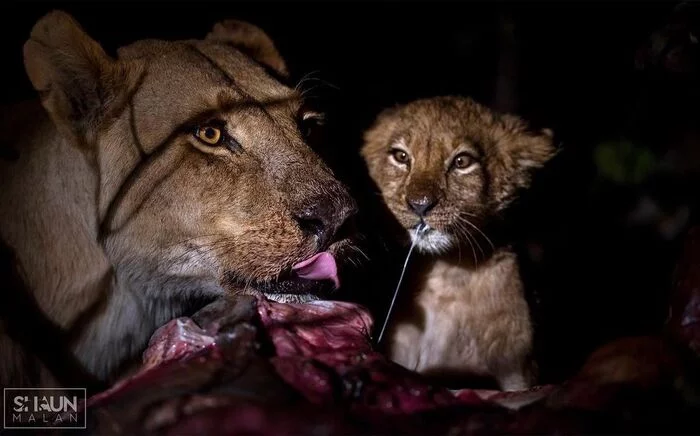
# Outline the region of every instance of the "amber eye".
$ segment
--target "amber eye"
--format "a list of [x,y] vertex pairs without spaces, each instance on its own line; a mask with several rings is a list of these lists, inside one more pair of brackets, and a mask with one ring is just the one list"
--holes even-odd
[[222,138],[222,132],[219,128],[211,126],[201,126],[196,128],[195,135],[198,139],[206,144],[214,146],[219,144]]
[[473,163],[473,159],[468,154],[464,153],[462,153],[454,158],[453,162],[453,166],[458,169],[465,169],[469,167]]
[[391,154],[395,161],[401,164],[406,164],[409,162],[409,158],[408,153],[403,150],[399,149],[391,149]]

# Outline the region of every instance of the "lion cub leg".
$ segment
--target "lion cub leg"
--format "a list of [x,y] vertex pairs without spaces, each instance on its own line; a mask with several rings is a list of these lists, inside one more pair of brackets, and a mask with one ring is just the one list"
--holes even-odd
[[507,372],[496,376],[499,385],[502,391],[519,391],[526,390],[530,388],[530,382],[528,381],[528,377],[524,371],[516,371],[512,372]]
[[528,357],[519,361],[521,365],[515,365],[503,366],[493,371],[494,376],[501,390],[506,391],[521,391],[530,389],[535,382],[536,376],[536,368],[534,363]]

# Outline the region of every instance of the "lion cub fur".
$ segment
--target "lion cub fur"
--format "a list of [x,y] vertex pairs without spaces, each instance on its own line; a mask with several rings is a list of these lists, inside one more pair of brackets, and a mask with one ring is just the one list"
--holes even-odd
[[516,255],[507,243],[493,243],[484,230],[497,219],[522,189],[529,188],[534,170],[544,165],[554,153],[551,130],[534,131],[518,116],[497,113],[469,98],[448,96],[418,100],[383,111],[365,134],[365,141],[361,153],[385,204],[402,229],[403,236],[416,237],[415,229],[422,221],[430,227],[415,241],[417,254],[409,265],[412,271],[402,287],[383,342],[391,359],[412,370],[453,381],[475,376],[495,379],[502,390],[519,390],[528,388],[534,381],[536,371],[532,360],[533,332],[528,303],[525,298]]

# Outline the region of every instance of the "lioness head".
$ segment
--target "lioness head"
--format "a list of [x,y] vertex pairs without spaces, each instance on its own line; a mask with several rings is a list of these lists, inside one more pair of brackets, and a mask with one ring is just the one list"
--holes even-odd
[[308,109],[297,91],[278,80],[287,76],[286,65],[268,36],[253,25],[236,21],[221,22],[202,40],[174,41],[144,40],[119,49],[116,57],[111,57],[67,14],[55,11],[37,22],[24,49],[25,68],[45,107],[64,139],[83,149],[94,163],[98,197],[95,207],[99,225],[99,235],[116,273],[116,280],[135,291],[187,296],[193,293],[262,292],[280,299],[307,294],[323,282],[337,282],[336,263],[348,242],[341,229],[356,207],[347,191],[305,141],[321,115]]
[[531,170],[544,164],[554,152],[551,131],[532,132],[524,121],[515,116],[498,114],[468,98],[440,97],[420,100],[401,106],[385,110],[366,133],[362,154],[368,166],[370,175],[378,186],[385,202],[398,221],[415,238],[413,230],[423,222],[429,227],[417,240],[418,249],[427,252],[438,252],[446,250],[461,242],[480,237],[480,224],[507,206],[518,189],[526,187],[530,182]]

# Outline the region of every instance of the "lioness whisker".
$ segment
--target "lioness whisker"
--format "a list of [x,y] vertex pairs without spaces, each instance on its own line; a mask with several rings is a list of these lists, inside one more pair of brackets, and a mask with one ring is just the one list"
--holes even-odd
[[336,85],[326,80],[319,77],[313,77],[314,74],[320,73],[320,70],[316,70],[306,74],[301,78],[297,84],[294,89],[298,91],[304,83],[311,81],[316,81],[320,82],[325,85],[334,89],[339,90],[340,88]]
[[295,87],[295,91],[298,91],[303,84],[307,81],[312,79],[313,74],[319,73],[321,71],[317,70],[314,70],[303,75],[301,79],[298,82]]
[[361,255],[368,261],[370,260],[369,256],[360,248],[352,244],[348,246],[348,247]]
[[301,98],[309,98],[314,90],[318,89],[322,86],[319,85],[318,85],[302,90],[300,94]]

